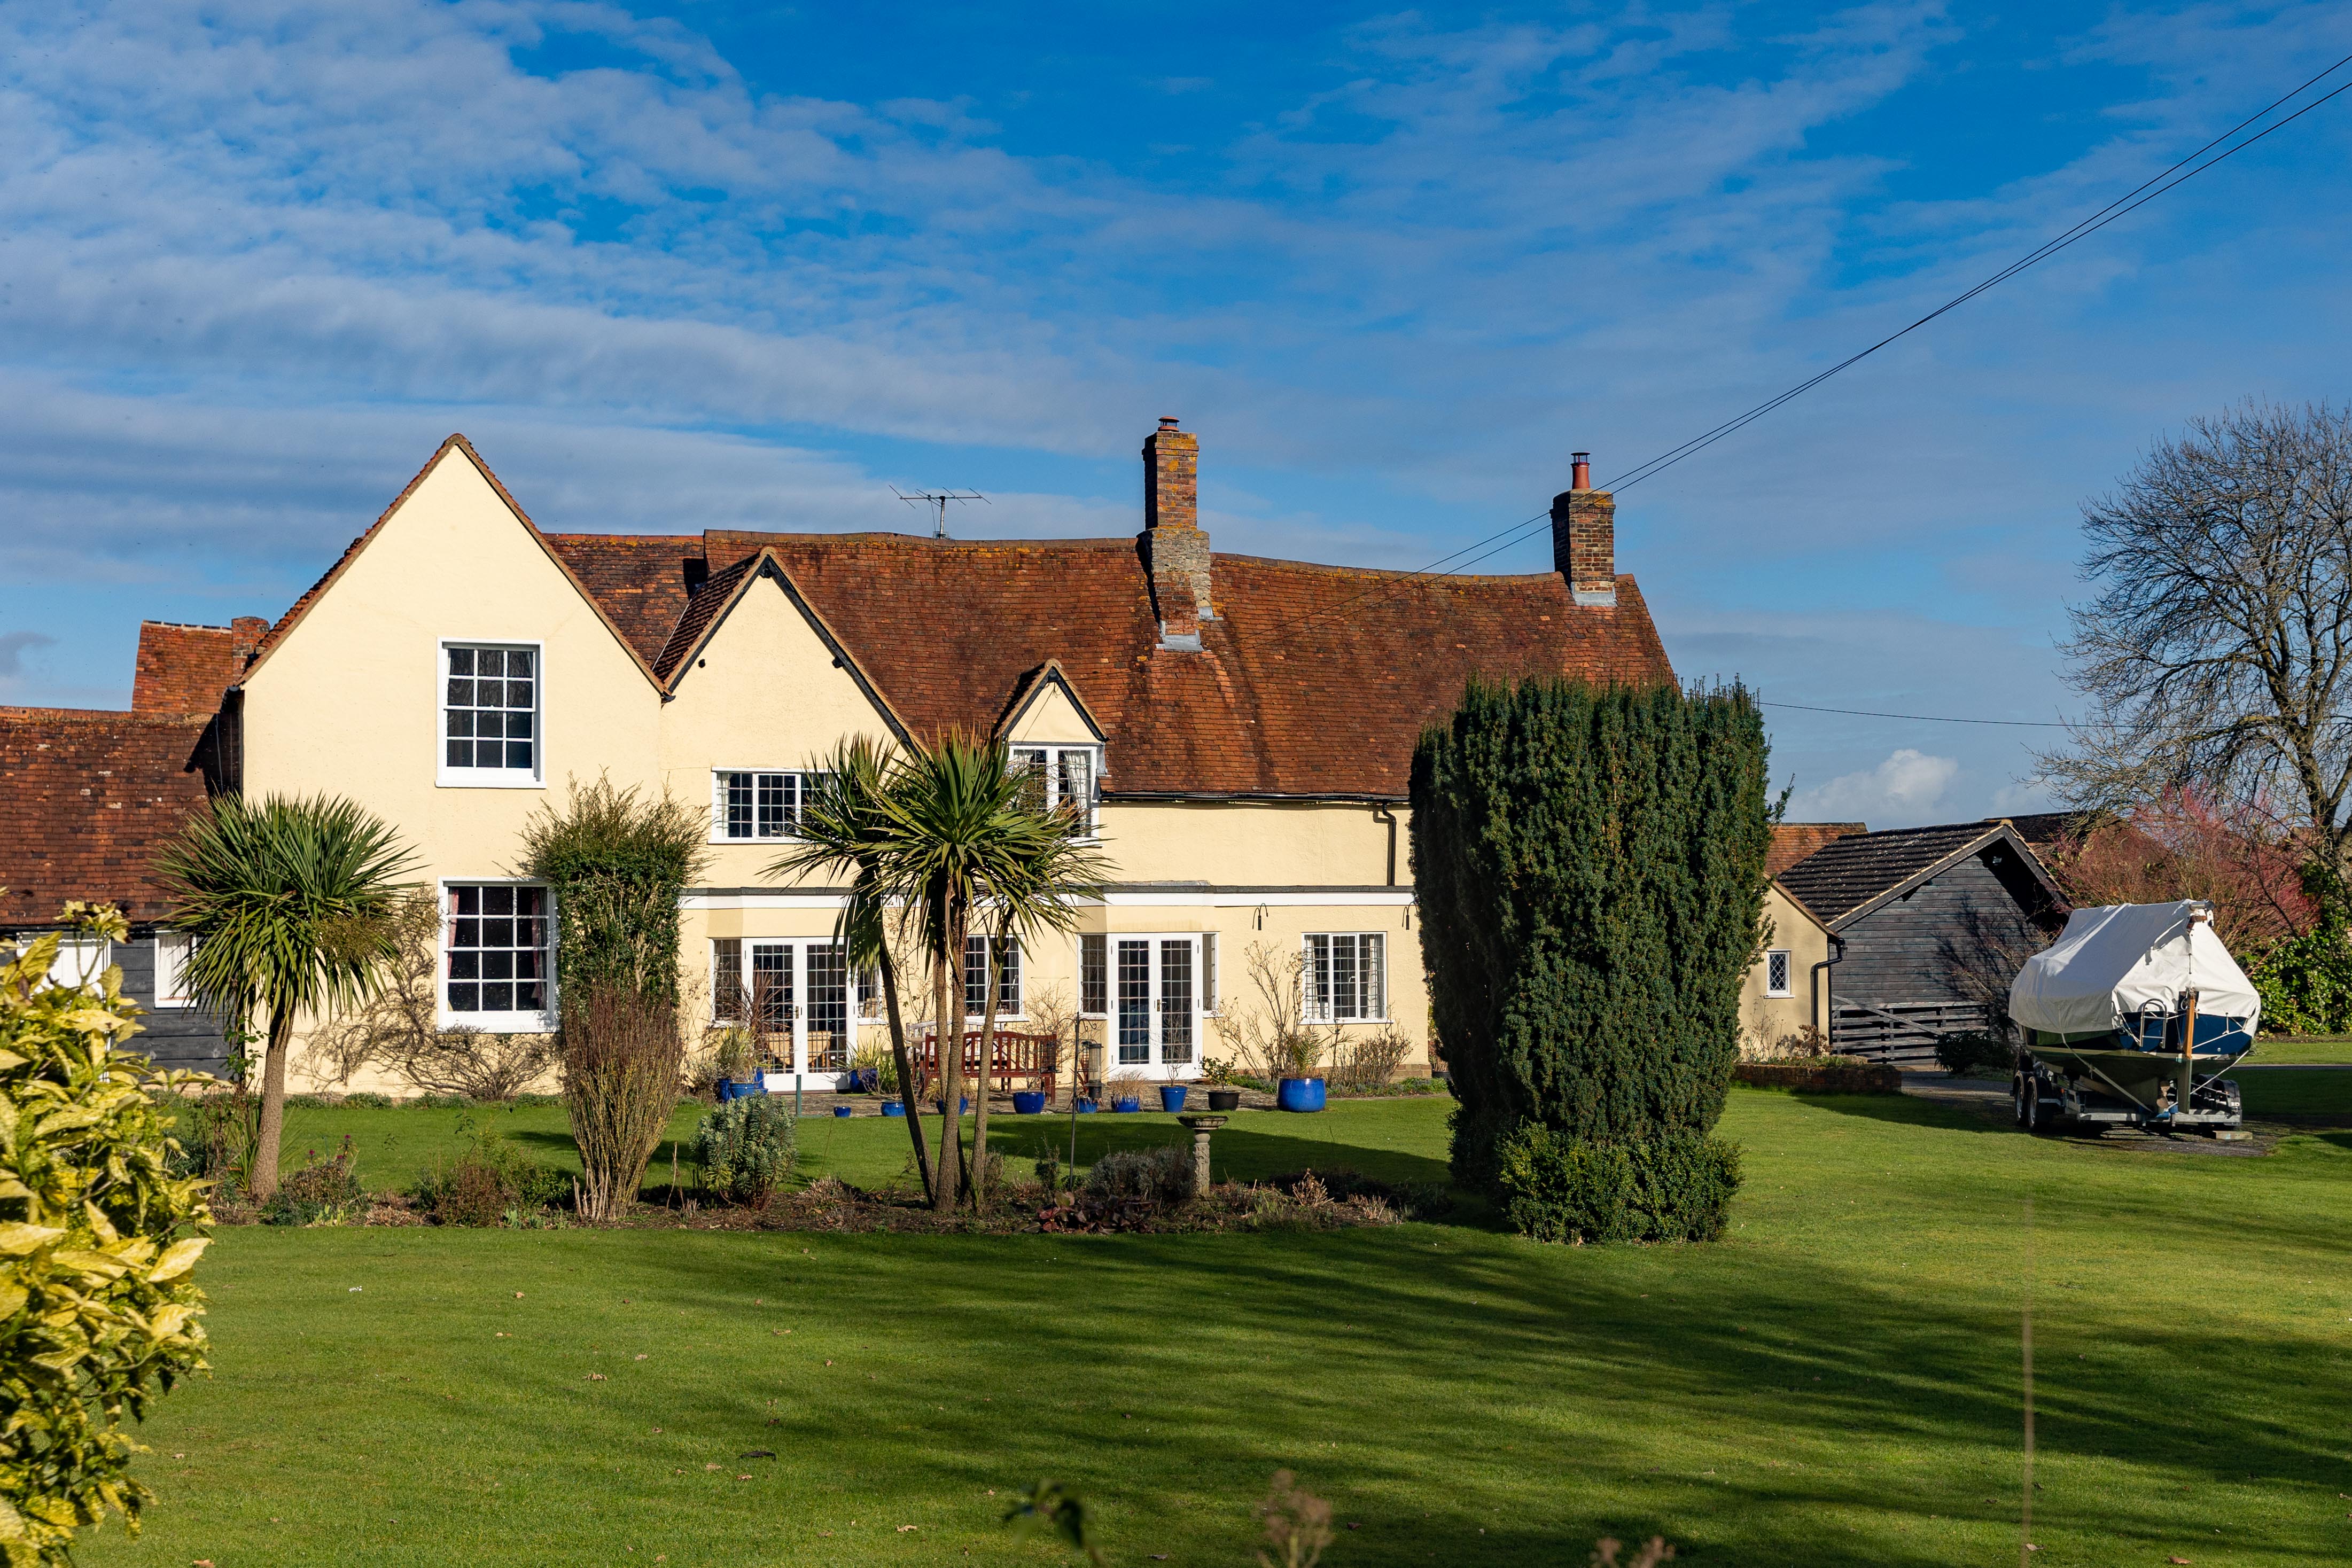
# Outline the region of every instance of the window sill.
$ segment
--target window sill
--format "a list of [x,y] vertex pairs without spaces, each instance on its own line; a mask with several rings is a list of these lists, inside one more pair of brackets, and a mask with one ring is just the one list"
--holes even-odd
[[544,789],[544,780],[535,775],[502,775],[495,773],[459,773],[445,770],[436,775],[436,788],[454,789]]
[[786,845],[803,841],[797,833],[766,837],[732,837],[714,833],[706,841],[714,847],[757,847],[766,845]]
[[468,1027],[488,1034],[551,1034],[556,1032],[557,1021],[554,1012],[454,1012],[444,1009],[439,1011],[439,1027],[444,1030]]

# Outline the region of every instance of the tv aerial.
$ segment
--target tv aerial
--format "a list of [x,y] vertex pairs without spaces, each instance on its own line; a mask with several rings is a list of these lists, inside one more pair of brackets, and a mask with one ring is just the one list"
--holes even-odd
[[945,540],[948,537],[945,522],[947,506],[950,501],[961,503],[974,501],[991,504],[986,497],[977,492],[932,491],[919,490],[911,493],[901,491],[895,486],[890,486],[897,497],[910,505],[931,507],[935,512],[935,538]]

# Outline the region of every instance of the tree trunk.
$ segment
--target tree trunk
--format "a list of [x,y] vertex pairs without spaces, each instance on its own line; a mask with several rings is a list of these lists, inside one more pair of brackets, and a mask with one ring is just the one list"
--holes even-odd
[[277,1192],[286,1099],[286,1066],[293,1021],[290,1009],[273,1008],[266,1056],[262,1103],[247,1192],[256,1201],[265,1201]]
[[961,999],[962,934],[951,921],[952,912],[942,908],[939,925],[946,939],[941,952],[934,956],[934,1025],[941,1093],[941,1126],[932,1207],[940,1213],[953,1210],[959,1197],[961,1154],[960,1100],[961,1093]]
[[894,961],[885,941],[877,964],[882,983],[901,1101],[913,1145],[914,1159],[927,1202],[934,1199],[934,1184],[929,1150],[925,1144],[919,1109],[919,1090],[905,1034]]
[[975,1124],[972,1146],[972,1174],[970,1185],[975,1213],[985,1212],[989,1196],[987,1128],[999,978],[998,948],[1001,938],[991,936],[984,960],[984,988],[979,1051],[980,1080],[975,1095]]

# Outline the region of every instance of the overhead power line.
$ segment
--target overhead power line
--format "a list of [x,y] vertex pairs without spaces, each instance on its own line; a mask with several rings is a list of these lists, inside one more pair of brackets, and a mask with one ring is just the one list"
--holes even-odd
[[2009,727],[2069,728],[2069,725],[2055,721],[2021,721],[1918,715],[1841,708],[1759,700],[1758,706],[1818,713],[1929,722]]
[[[2205,156],[2351,63],[2352,54],[2347,54],[2162,171],[1969,288],[1904,327],[1811,377],[1597,486],[1612,493],[1643,482],[1769,413],[1885,348],[2209,170],[2352,89],[2352,78],[2210,158]],[[1422,579],[1459,573],[1533,537],[1538,526],[1549,524],[1549,510],[1469,544],[1418,570],[1303,617],[1301,626],[1365,600],[1391,597]]]

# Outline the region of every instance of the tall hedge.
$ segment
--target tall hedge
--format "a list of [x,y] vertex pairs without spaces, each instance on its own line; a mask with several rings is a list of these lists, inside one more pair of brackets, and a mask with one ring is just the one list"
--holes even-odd
[[1705,1139],[1720,1114],[1738,1047],[1741,984],[1759,946],[1770,813],[1766,801],[1767,749],[1759,708],[1744,688],[1601,687],[1555,678],[1505,686],[1473,681],[1453,718],[1422,736],[1412,770],[1412,851],[1434,1024],[1456,1097],[1454,1166],[1464,1179],[1492,1186],[1499,1176],[1497,1145],[1525,1127],[1549,1128],[1561,1146]]
[[642,797],[635,788],[618,789],[603,778],[585,787],[574,783],[564,810],[543,805],[524,826],[520,874],[549,884],[554,906],[556,976],[561,995],[583,999],[599,988],[612,988],[675,1004],[679,995],[680,894],[709,864],[707,816],[669,796]]

